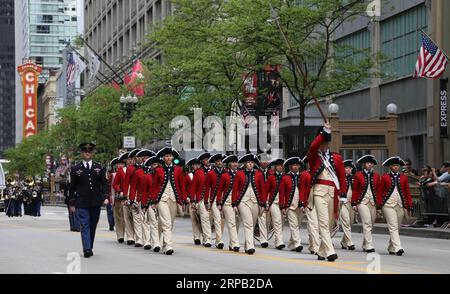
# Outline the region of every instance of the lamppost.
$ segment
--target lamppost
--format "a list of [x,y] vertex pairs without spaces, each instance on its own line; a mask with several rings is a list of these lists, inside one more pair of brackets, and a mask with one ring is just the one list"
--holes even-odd
[[129,94],[126,96],[122,95],[120,98],[120,102],[122,111],[125,113],[125,117],[128,122],[130,120],[132,116],[132,112],[136,109],[136,105],[138,102],[138,97],[137,99],[136,95],[132,96]]

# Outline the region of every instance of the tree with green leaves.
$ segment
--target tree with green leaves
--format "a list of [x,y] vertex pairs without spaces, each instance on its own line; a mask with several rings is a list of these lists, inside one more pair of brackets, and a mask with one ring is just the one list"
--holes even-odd
[[[299,151],[304,152],[305,111],[314,94],[319,99],[347,91],[375,74],[372,69],[376,57],[371,56],[369,52],[337,44],[334,38],[337,29],[346,21],[365,13],[366,7],[363,1],[321,0],[173,0],[176,9],[174,15],[166,18],[162,25],[149,35],[149,45],[154,46],[162,52],[164,62],[149,61],[149,77],[148,98],[143,100],[133,120],[134,126],[142,125],[147,131],[138,133],[141,139],[147,139],[156,134],[148,130],[154,129],[168,128],[170,119],[177,114],[187,114],[192,106],[201,107],[206,115],[215,114],[228,115],[232,100],[243,99],[242,86],[243,76],[254,72],[269,64],[282,64],[282,81],[292,97],[299,105]],[[144,115],[162,112],[169,114],[160,120],[158,128],[154,117]],[[271,4],[278,13],[278,21],[282,29],[282,33],[273,18],[270,8]],[[187,99],[182,99],[184,90],[188,87],[195,89]],[[293,46],[288,46],[285,35]],[[361,58],[351,59],[356,53]]]

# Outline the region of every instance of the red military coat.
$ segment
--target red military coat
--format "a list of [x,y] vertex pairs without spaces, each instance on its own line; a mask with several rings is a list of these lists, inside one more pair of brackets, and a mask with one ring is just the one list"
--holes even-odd
[[170,179],[168,173],[165,168],[160,166],[155,169],[153,177],[154,185],[153,183],[154,188],[150,198],[150,200],[153,204],[157,204],[160,200],[167,185],[173,183],[173,188],[175,195],[176,200],[178,204],[183,205],[186,200],[186,192],[184,186],[184,175],[183,171],[181,167],[176,165],[172,165],[173,170],[172,172],[172,176]]
[[205,193],[205,200],[206,204],[208,202],[213,203],[215,200],[217,193],[221,176],[227,170],[223,169],[220,173],[215,167],[208,172],[206,176]]
[[201,200],[205,200],[206,188],[206,181],[207,179],[205,171],[203,168],[199,168],[201,169],[197,169],[194,173],[192,187],[193,191],[193,195],[195,198],[195,202],[197,203],[201,201]]
[[[291,172],[283,177],[280,184],[279,193],[279,198],[280,202],[279,204],[281,209],[286,209],[290,207],[292,203],[294,196],[295,190],[293,176]],[[299,191],[299,206],[307,208],[311,181],[311,176],[308,171],[299,173],[298,185],[297,187]]]
[[142,188],[142,203],[145,204],[150,202],[150,198],[152,193],[154,189],[153,181],[153,177],[151,173],[145,173],[143,177]]
[[362,172],[358,172],[354,175],[353,179],[352,190],[352,206],[359,205],[364,198],[368,188],[369,188],[369,181],[372,189],[373,198],[375,203],[378,196],[381,192],[381,177],[378,173],[374,172],[371,175],[369,179],[367,175],[363,170]]
[[[324,142],[329,135],[323,128],[320,133],[311,144],[307,156],[308,162],[310,167],[311,181],[311,186],[317,185],[318,178],[323,171],[325,167],[319,155],[319,149],[320,145]],[[338,218],[339,208],[339,196],[347,191],[346,182],[345,170],[342,157],[338,153],[332,152],[329,160],[330,164],[334,169],[340,185],[340,190],[335,189],[334,206],[335,217]]]
[[276,171],[270,175],[269,176],[267,180],[265,185],[265,189],[267,196],[266,196],[268,207],[272,206],[274,199],[275,201],[276,196],[279,192],[280,185],[282,178],[284,175],[282,172],[280,177],[278,179]]
[[266,200],[265,189],[264,177],[261,171],[257,170],[253,170],[253,176],[251,181],[247,182],[246,172],[242,170],[238,170],[236,174],[232,197],[233,206],[235,207],[239,205],[246,191],[246,188],[251,188],[248,186],[252,185],[255,191],[256,196],[258,203],[261,207],[265,207]]
[[[216,202],[217,206],[223,206],[229,197],[232,197],[233,188],[235,183],[235,175],[233,177],[233,173],[232,171],[229,171],[225,172],[221,175],[219,185],[217,191]],[[235,174],[238,172],[236,170]]]
[[134,172],[131,178],[131,183],[129,197],[130,201],[136,202],[140,202],[142,199],[143,186],[145,173],[143,168],[141,167],[136,167]]
[[[384,206],[393,192],[395,187],[394,175],[391,173],[387,173],[382,176],[381,181],[381,187],[380,192],[377,198],[377,206],[381,207]],[[412,210],[413,204],[411,195],[407,176],[400,174],[399,184],[397,182],[397,188],[399,193],[402,200],[403,206],[405,209]]]
[[125,191],[125,179],[126,175],[123,169],[124,168],[118,168],[118,169],[114,178],[113,185],[114,190],[119,193],[124,192],[122,193],[127,194],[123,191]]
[[262,172],[264,179],[265,182],[267,182],[269,177],[271,176],[269,175],[274,175],[275,173],[275,171],[269,168],[267,168],[266,171],[262,171],[264,170],[260,169],[261,173]]
[[189,199],[191,202],[195,202],[195,194],[193,188],[193,173],[189,173],[184,176],[184,188],[185,186],[186,195]]
[[134,165],[130,165],[128,166],[127,166],[124,183],[124,189],[123,191],[124,195],[129,196],[131,184],[132,177],[134,173],[135,170],[135,166]]

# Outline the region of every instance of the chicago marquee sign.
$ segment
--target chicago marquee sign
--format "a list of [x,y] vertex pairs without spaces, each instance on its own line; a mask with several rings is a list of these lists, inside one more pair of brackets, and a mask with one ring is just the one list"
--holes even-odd
[[21,77],[23,91],[24,107],[23,111],[24,115],[23,128],[23,136],[26,138],[37,134],[37,100],[38,80],[39,76],[42,71],[42,67],[33,63],[30,59],[18,67],[18,71]]

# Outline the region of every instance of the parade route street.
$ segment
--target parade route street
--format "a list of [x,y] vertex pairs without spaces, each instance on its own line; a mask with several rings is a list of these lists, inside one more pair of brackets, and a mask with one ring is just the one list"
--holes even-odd
[[[367,255],[361,251],[362,234],[354,234],[353,238],[357,248],[354,252],[342,250],[338,247],[341,236],[340,232],[333,240],[339,259],[333,263],[318,261],[316,256],[309,254],[306,244],[303,253],[295,253],[288,250],[264,249],[257,247],[255,256],[248,256],[242,252],[238,254],[225,250],[209,249],[193,245],[190,220],[186,218],[176,218],[174,233],[174,243],[175,254],[171,256],[117,243],[115,233],[108,230],[106,212],[102,211],[94,248],[94,257],[87,259],[81,257],[80,269],[82,274],[106,273],[127,274],[139,273],[148,274],[163,274],[168,273],[191,274],[321,274],[329,273],[366,274],[369,263],[369,269],[377,268],[376,261],[366,259]],[[67,212],[65,208],[44,206],[42,210],[42,218],[25,217],[8,219],[3,212],[0,216],[0,274],[39,274],[66,273],[66,269],[71,261],[67,257],[82,252],[80,234],[69,231]],[[380,258],[380,273],[397,274],[395,273],[412,274],[450,273],[450,241],[401,236],[406,253],[403,257],[391,256],[386,253],[388,235],[374,235],[374,246],[381,255],[373,255]],[[284,242],[289,239],[288,227],[284,226]],[[302,230],[302,243],[308,242],[306,230]],[[227,233],[226,228],[224,234],[227,248]],[[240,231],[241,244],[243,239],[241,226]]]

